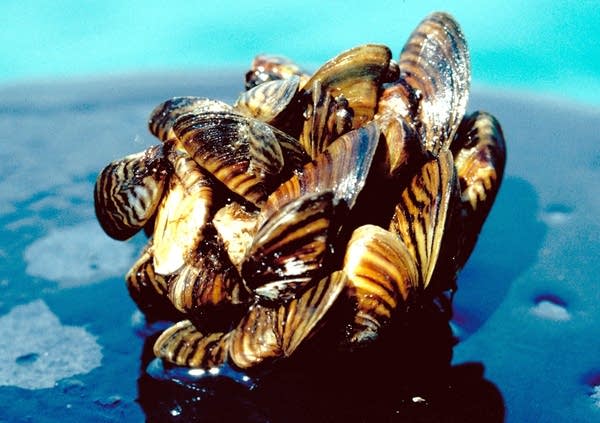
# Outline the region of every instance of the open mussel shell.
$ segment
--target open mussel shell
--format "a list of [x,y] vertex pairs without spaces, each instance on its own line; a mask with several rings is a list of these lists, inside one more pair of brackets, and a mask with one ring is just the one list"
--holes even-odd
[[277,190],[270,195],[261,212],[261,218],[264,222],[284,206],[308,193],[331,191],[334,195],[334,203],[343,202],[349,210],[354,206],[355,202],[365,183],[379,142],[379,129],[374,121],[366,125],[350,132],[337,139],[321,154],[316,157],[313,161],[307,164],[291,178],[279,186]]
[[172,127],[176,119],[181,116],[188,113],[214,112],[221,111],[231,111],[233,107],[223,102],[206,98],[190,96],[183,96],[181,97],[174,97],[158,105],[150,114],[148,126],[151,133],[164,142],[175,137]]
[[461,231],[460,235],[461,243],[458,249],[457,262],[459,268],[463,266],[474,247],[479,233],[496,197],[503,176],[506,158],[506,149],[503,133],[499,123],[493,116],[485,112],[475,112],[463,119],[451,146],[461,191],[460,212],[457,216],[462,221],[460,225]]
[[335,230],[334,213],[334,197],[331,191],[307,194],[287,204],[267,220],[258,231],[247,257],[242,266],[242,274],[248,286],[257,295],[267,300],[288,301],[325,270],[325,262],[331,252],[330,243]]
[[204,225],[210,220],[214,193],[213,182],[209,175],[194,161],[184,153],[173,152],[173,164],[174,172],[169,182],[168,189],[157,211],[153,241],[154,268],[156,272],[162,275],[169,275],[180,269],[185,263],[187,258],[196,248],[202,237]]
[[346,341],[350,346],[355,347],[370,343],[377,338],[382,328],[391,320],[393,316],[409,299],[413,299],[420,289],[418,285],[420,277],[414,258],[406,246],[397,235],[375,225],[365,225],[358,228],[353,232],[345,253],[343,269],[348,278],[347,289],[348,294],[354,304],[355,310],[354,319],[348,330],[348,336]]
[[415,98],[407,103],[416,105],[414,119],[418,120],[421,138],[426,149],[436,155],[443,149],[448,147],[465,112],[469,93],[470,79],[470,59],[465,39],[457,22],[449,14],[437,12],[430,15],[421,22],[411,35],[401,53],[399,63],[401,81],[411,91],[407,96]]
[[139,231],[153,216],[162,197],[164,187],[172,170],[165,156],[163,146],[158,144],[142,152],[130,155],[115,161],[106,166],[97,178],[94,191],[94,200],[97,219],[106,233],[113,238],[120,240],[128,239]]
[[390,225],[390,231],[399,236],[413,258],[420,273],[418,288],[427,288],[431,280],[438,261],[443,240],[458,192],[458,183],[456,177],[452,154],[446,149],[436,158],[429,161],[423,165],[402,192]]
[[199,164],[227,186],[231,190],[252,203],[260,205],[271,191],[281,182],[281,178],[288,175],[305,160],[303,152],[295,140],[278,130],[256,119],[229,112],[187,114],[176,120],[173,129],[178,139],[190,156]]
[[234,105],[235,109],[249,116],[270,124],[277,126],[276,121],[278,117],[290,104],[299,90],[300,78],[293,74],[290,78],[270,81],[260,84],[249,90],[241,93]]
[[382,83],[387,81],[390,77],[390,66],[391,52],[387,46],[372,44],[368,44],[353,48],[342,53],[326,63],[314,73],[304,87],[309,94],[318,80],[321,90],[328,93],[335,98],[341,95],[346,99],[353,112],[352,121],[352,127],[357,128],[372,120],[376,110]]
[[275,80],[287,79],[297,75],[300,79],[303,86],[308,78],[305,72],[296,64],[287,58],[282,56],[270,55],[257,55],[252,62],[251,68],[246,74],[245,81],[246,79],[245,88],[249,90],[263,83]]

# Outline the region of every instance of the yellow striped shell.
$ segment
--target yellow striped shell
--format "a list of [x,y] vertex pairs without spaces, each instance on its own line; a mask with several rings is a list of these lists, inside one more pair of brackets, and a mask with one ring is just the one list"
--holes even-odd
[[121,240],[154,223],[149,244],[126,277],[130,294],[149,319],[167,318],[180,320],[160,335],[154,346],[155,355],[169,364],[205,369],[226,364],[249,371],[267,367],[276,359],[289,357],[323,327],[330,343],[322,348],[355,350],[371,345],[415,305],[433,301],[445,291],[456,289],[456,275],[468,258],[498,190],[504,171],[505,143],[498,121],[484,111],[465,116],[470,80],[469,53],[460,27],[448,13],[434,13],[425,18],[410,36],[396,63],[385,45],[367,44],[342,52],[309,76],[291,61],[278,56],[258,56],[246,76],[246,88],[234,105],[199,97],[177,97],[161,103],[150,113],[149,130],[164,143],[108,165],[99,175],[95,191],[95,204],[99,221],[108,234]]

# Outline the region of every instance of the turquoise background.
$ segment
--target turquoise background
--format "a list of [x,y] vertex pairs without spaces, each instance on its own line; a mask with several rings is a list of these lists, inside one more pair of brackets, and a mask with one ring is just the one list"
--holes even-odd
[[471,50],[474,84],[553,97],[557,99],[600,105],[600,3],[596,1],[424,1],[322,1],[310,0],[291,2],[264,0],[251,2],[233,1],[129,1],[107,0],[99,1],[69,0],[45,1],[3,0],[0,5],[0,83],[9,84],[21,81],[59,79],[139,72],[247,67],[255,54],[262,52],[284,54],[311,69],[343,50],[362,43],[375,42],[387,44],[397,55],[412,30],[425,15],[435,10],[445,10],[453,14],[461,24]]

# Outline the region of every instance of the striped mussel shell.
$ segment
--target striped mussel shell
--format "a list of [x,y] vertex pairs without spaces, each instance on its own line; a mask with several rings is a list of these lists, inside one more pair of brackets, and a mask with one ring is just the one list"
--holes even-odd
[[246,73],[245,80],[245,88],[249,90],[260,84],[271,81],[284,79],[288,79],[296,75],[300,80],[301,86],[305,83],[309,76],[295,63],[286,57],[274,55],[257,55],[254,59],[251,65],[251,69]]
[[[399,87],[392,86],[390,90],[400,90],[394,95],[400,95],[404,101],[397,101],[390,103],[399,108],[398,113],[409,113],[415,121],[425,149],[435,155],[449,146],[466,110],[470,86],[470,59],[465,38],[458,24],[449,14],[437,12],[426,17],[417,27],[410,36],[400,55],[399,65],[400,75]],[[390,97],[389,93],[384,92],[382,97]]]
[[269,196],[261,211],[258,229],[241,270],[248,286],[264,301],[287,301],[331,269],[330,257],[334,248],[333,244],[344,217],[354,206],[368,176],[379,140],[379,132],[376,124],[372,122],[339,138],[314,160],[305,166]]
[[234,108],[244,114],[275,126],[278,126],[277,121],[283,111],[287,109],[298,94],[300,86],[300,78],[293,74],[290,78],[273,80],[260,84],[249,90],[242,92],[234,104]]
[[255,205],[261,205],[278,184],[309,159],[296,140],[264,122],[233,112],[213,112],[191,113],[179,117],[174,124],[173,129],[179,142],[185,150],[196,162],[224,184],[232,191]]
[[466,43],[458,24],[446,13],[434,13],[425,18],[410,36],[396,63],[387,47],[374,44],[361,45],[334,57],[310,76],[289,60],[276,56],[257,56],[246,76],[246,91],[240,94],[234,106],[200,97],[176,97],[157,106],[149,117],[149,129],[163,144],[110,164],[99,176],[95,193],[98,218],[109,235],[122,239],[153,224],[151,241],[126,277],[131,296],[149,317],[180,320],[156,339],[154,355],[174,365],[206,369],[228,364],[239,370],[255,371],[293,354],[323,326],[330,325],[324,336],[336,335],[337,348],[354,350],[373,344],[395,320],[417,305],[455,288],[455,275],[468,258],[498,190],[504,172],[505,146],[501,128],[493,116],[480,111],[465,117],[470,81],[470,64]]
[[153,251],[152,240],[150,240],[140,256],[126,275],[126,280],[128,291],[131,297],[149,321],[160,320],[167,320],[176,321],[184,318],[184,315],[174,307],[167,295],[168,291],[167,276],[156,273],[153,261]]
[[165,185],[168,181],[172,169],[165,155],[165,147],[158,145],[149,148],[143,152],[129,155],[119,160],[114,161],[104,168],[97,178],[94,190],[94,200],[96,215],[101,226],[108,235],[118,240],[126,240],[142,229],[153,217],[162,198]]
[[190,96],[183,96],[181,97],[174,97],[156,106],[150,114],[148,122],[148,127],[151,133],[163,142],[176,138],[173,129],[173,125],[179,116],[192,113],[231,111],[233,108],[229,104],[216,100],[206,98]]
[[372,44],[366,44],[351,49],[344,52],[327,62],[314,73],[304,86],[305,91],[309,93],[314,89],[315,83],[318,83],[319,89],[330,94],[334,99],[342,95],[348,103],[348,107],[352,110],[352,128],[358,128],[373,119],[377,106],[382,84],[389,81],[395,76],[394,67],[391,63],[391,52],[387,46]]
[[488,113],[478,111],[464,117],[458,129],[454,140],[451,146],[460,187],[460,194],[459,211],[456,215],[454,226],[461,229],[457,237],[459,244],[457,248],[457,268],[461,269],[474,248],[481,228],[492,206],[501,183],[504,171],[506,158],[506,149],[504,137],[500,124],[495,117]]
[[228,331],[206,332],[201,330],[189,320],[181,321],[162,333],[154,344],[154,355],[176,365],[206,369],[220,366],[228,362],[243,370],[254,370],[267,365],[277,359],[291,356],[304,340],[309,339],[323,322],[323,318],[337,300],[346,285],[346,278],[344,272],[336,272],[322,279],[297,297],[283,304],[254,304],[249,307],[245,315],[234,328]]

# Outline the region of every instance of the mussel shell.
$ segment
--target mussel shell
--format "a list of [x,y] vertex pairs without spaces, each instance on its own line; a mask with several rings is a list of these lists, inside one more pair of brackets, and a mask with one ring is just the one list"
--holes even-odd
[[232,263],[239,269],[241,269],[241,264],[246,257],[258,228],[258,224],[259,214],[258,210],[249,210],[238,202],[230,202],[218,210],[213,217],[212,222],[223,241],[226,250]]
[[[506,150],[504,136],[499,122],[491,115],[485,112],[475,112],[463,119],[451,146],[461,191],[460,211],[456,218],[461,220],[460,225],[461,231],[459,237],[461,241],[458,248],[457,263],[459,269],[463,266],[473,249],[482,226],[492,206],[500,186],[504,171],[506,158]],[[459,221],[454,225],[459,227]]]
[[182,320],[172,326],[163,332],[157,339],[154,344],[153,349],[155,356],[171,364],[193,368],[209,369],[220,365],[226,362],[229,345],[229,333],[216,332],[212,333],[204,333],[197,329],[190,320]]
[[374,121],[366,125],[350,132],[337,139],[321,154],[317,156],[315,160],[307,164],[291,178],[279,186],[277,190],[270,195],[261,212],[261,221],[266,221],[277,211],[287,204],[309,193],[332,191],[334,195],[334,203],[343,202],[350,209],[354,206],[355,202],[365,183],[379,142],[379,129]]
[[356,311],[353,321],[348,330],[347,344],[352,347],[362,346],[375,340],[384,326],[391,320],[394,315],[405,303],[414,298],[419,289],[419,273],[414,259],[404,243],[394,234],[380,227],[373,225],[365,225],[358,228],[353,232],[346,250],[343,269],[348,278],[348,294],[353,302]]
[[343,272],[336,272],[317,283],[298,297],[283,305],[268,306],[257,304],[250,306],[247,312],[234,329],[227,332],[208,332],[199,330],[191,320],[180,321],[162,333],[154,344],[154,355],[172,364],[194,368],[208,369],[222,365],[229,361],[240,369],[250,369],[254,370],[270,363],[275,359],[288,357],[324,323],[324,317],[341,294],[346,283],[346,278]]
[[237,270],[229,259],[222,240],[212,225],[208,224],[203,230],[202,237],[194,251],[188,254],[185,259],[185,263],[177,272],[168,279],[168,297],[177,309],[187,314],[188,318],[200,329],[204,331],[227,330],[239,319],[240,311],[244,309],[241,305],[249,302],[249,294]]
[[176,321],[183,318],[183,314],[174,307],[167,296],[168,289],[167,285],[167,281],[165,277],[156,273],[153,264],[153,257],[152,242],[150,241],[143,251],[141,255],[126,275],[126,280],[128,291],[131,297],[146,317],[147,321],[164,320],[169,320]]
[[318,329],[320,325],[326,323],[324,318],[342,292],[347,280],[344,272],[335,272],[329,276],[322,279],[299,296],[284,304],[277,306],[271,306],[256,304],[252,306],[231,335],[229,347],[229,356],[234,365],[242,369],[256,368],[261,365],[267,364],[278,358],[288,357]]
[[172,170],[165,156],[163,146],[158,144],[140,153],[133,154],[111,163],[102,170],[96,181],[94,192],[94,200],[97,219],[106,233],[113,238],[120,240],[128,239],[142,229],[147,222],[152,218],[162,197],[164,186]]
[[184,153],[174,152],[172,158],[174,173],[170,179],[168,189],[157,211],[153,241],[154,245],[154,266],[156,273],[163,275],[169,275],[177,271],[186,263],[186,259],[196,248],[202,238],[203,228],[212,216],[213,195],[213,183],[211,178],[200,166]]
[[235,109],[249,116],[270,124],[277,126],[276,121],[278,117],[290,104],[295,97],[299,90],[300,78],[293,74],[290,78],[270,81],[260,84],[249,90],[241,93],[234,105]]
[[297,146],[297,142],[285,134],[258,120],[230,112],[190,114],[181,117],[175,122],[174,129],[176,135],[185,149],[194,160],[227,186],[231,190],[256,205],[260,205],[271,191],[280,183],[283,175],[288,175],[305,160],[302,156],[302,151]]
[[260,84],[274,80],[287,79],[297,75],[300,79],[303,86],[308,77],[300,67],[289,59],[282,56],[270,55],[257,55],[254,59],[250,69],[246,74],[246,78],[245,88],[249,90]]
[[287,204],[267,220],[258,231],[242,267],[242,274],[248,286],[256,295],[267,300],[287,301],[294,297],[325,270],[325,262],[331,251],[330,247],[331,237],[335,232],[333,192],[328,191],[307,194]]
[[346,98],[342,95],[334,98],[328,91],[322,90],[320,81],[316,80],[313,84],[312,89],[308,92],[311,96],[311,100],[306,106],[303,115],[305,120],[300,136],[299,141],[309,155],[313,159],[327,148],[331,142],[352,129],[353,112]]
[[371,121],[375,113],[382,84],[390,77],[390,66],[391,52],[387,46],[372,44],[368,44],[356,47],[344,52],[327,62],[312,75],[305,85],[307,92],[313,89],[315,81],[319,82],[321,90],[328,93],[335,98],[341,95],[348,101],[349,107],[353,111],[352,122],[352,128],[357,128]]
[[174,97],[158,105],[150,114],[148,126],[151,133],[164,142],[175,137],[172,127],[176,119],[181,116],[188,113],[216,112],[221,111],[232,111],[232,106],[220,101],[206,98],[190,96],[183,96],[181,97]]
[[408,119],[396,113],[391,113],[387,110],[385,113],[376,115],[375,119],[381,130],[385,144],[385,157],[379,164],[381,174],[390,179],[402,180],[418,166],[426,160],[427,155],[423,148],[420,137],[417,131]]
[[420,123],[419,128],[422,141],[426,149],[436,155],[450,144],[465,112],[469,93],[470,79],[470,59],[465,39],[458,24],[449,14],[438,12],[427,16],[417,27],[409,38],[401,53],[399,63],[401,80],[411,88],[411,95],[416,97],[417,111],[415,118]]
[[437,264],[445,234],[458,193],[458,187],[452,155],[449,151],[445,150],[440,153],[439,157],[431,160],[423,165],[402,192],[390,225],[390,231],[398,235],[407,248],[413,258],[420,273],[419,288],[427,288],[431,280]]

